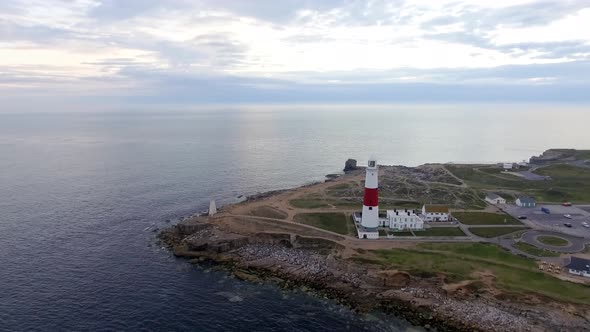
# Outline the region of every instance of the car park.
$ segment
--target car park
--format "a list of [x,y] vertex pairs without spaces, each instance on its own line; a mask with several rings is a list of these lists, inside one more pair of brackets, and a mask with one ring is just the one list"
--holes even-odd
[[[534,229],[538,229],[557,232],[562,232],[566,234],[584,237],[590,239],[590,205],[573,205],[570,207],[563,206],[560,202],[559,204],[547,204],[533,208],[520,207],[513,205],[507,205],[503,207],[503,210],[521,222]],[[541,207],[545,207],[550,213],[541,210]],[[564,223],[569,223],[571,227],[565,226]],[[567,218],[563,215],[568,215],[572,218]],[[584,226],[583,222],[587,223],[588,227]],[[521,216],[527,217],[523,220]]]

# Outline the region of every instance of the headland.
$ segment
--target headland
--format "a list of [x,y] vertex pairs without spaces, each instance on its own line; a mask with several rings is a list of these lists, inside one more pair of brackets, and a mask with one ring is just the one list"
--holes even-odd
[[[360,312],[379,310],[405,318],[414,324],[441,331],[530,331],[587,330],[590,318],[590,289],[587,278],[570,273],[571,255],[583,260],[590,258],[586,246],[590,241],[590,229],[583,226],[590,218],[590,151],[560,149],[550,151],[525,163],[483,165],[429,164],[416,167],[380,166],[380,208],[419,210],[423,206],[431,204],[448,206],[451,217],[446,221],[427,221],[424,230],[403,230],[381,227],[378,239],[359,239],[354,217],[362,206],[364,170],[347,160],[345,174],[329,177],[325,182],[253,196],[240,203],[224,206],[211,216],[192,216],[160,233],[160,240],[170,247],[176,256],[188,258],[194,264],[219,264],[239,278],[254,282],[274,282],[285,287],[306,287],[350,306]],[[525,197],[533,199],[536,206],[520,206]]]

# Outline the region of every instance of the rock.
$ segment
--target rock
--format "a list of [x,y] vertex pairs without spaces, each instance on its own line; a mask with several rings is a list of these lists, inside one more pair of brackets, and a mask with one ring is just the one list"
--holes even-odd
[[241,280],[252,282],[257,282],[261,281],[259,277],[256,275],[243,270],[237,270],[232,273],[236,276],[235,277]]
[[344,171],[347,172],[352,171],[358,169],[357,166],[357,161],[354,159],[348,159],[345,163]]
[[379,275],[383,278],[383,282],[385,287],[400,288],[405,287],[409,285],[411,279],[409,274],[405,272],[395,271],[382,271]]

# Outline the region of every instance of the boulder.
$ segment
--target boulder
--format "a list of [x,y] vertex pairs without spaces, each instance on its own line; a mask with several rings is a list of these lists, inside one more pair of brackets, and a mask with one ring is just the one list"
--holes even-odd
[[357,166],[357,161],[354,159],[348,159],[345,163],[344,172],[351,171],[358,169]]

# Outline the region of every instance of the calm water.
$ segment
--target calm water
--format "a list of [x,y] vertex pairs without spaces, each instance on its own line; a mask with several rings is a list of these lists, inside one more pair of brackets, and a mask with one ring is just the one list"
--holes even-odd
[[238,195],[296,186],[340,170],[346,158],[353,157],[362,161],[374,153],[382,163],[414,165],[426,162],[467,161],[518,161],[551,147],[590,147],[590,132],[586,127],[590,119],[588,109],[513,107],[445,107],[447,109],[396,107],[335,110],[327,107],[290,109],[219,109],[188,112],[147,112],[88,114],[0,114],[0,330],[268,330],[406,330],[406,324],[391,317],[354,315],[345,308],[298,292],[284,292],[272,286],[253,285],[234,280],[221,273],[202,270],[172,256],[157,246],[154,234],[145,227],[166,227],[166,221],[203,210],[211,197],[222,203],[234,202]]

